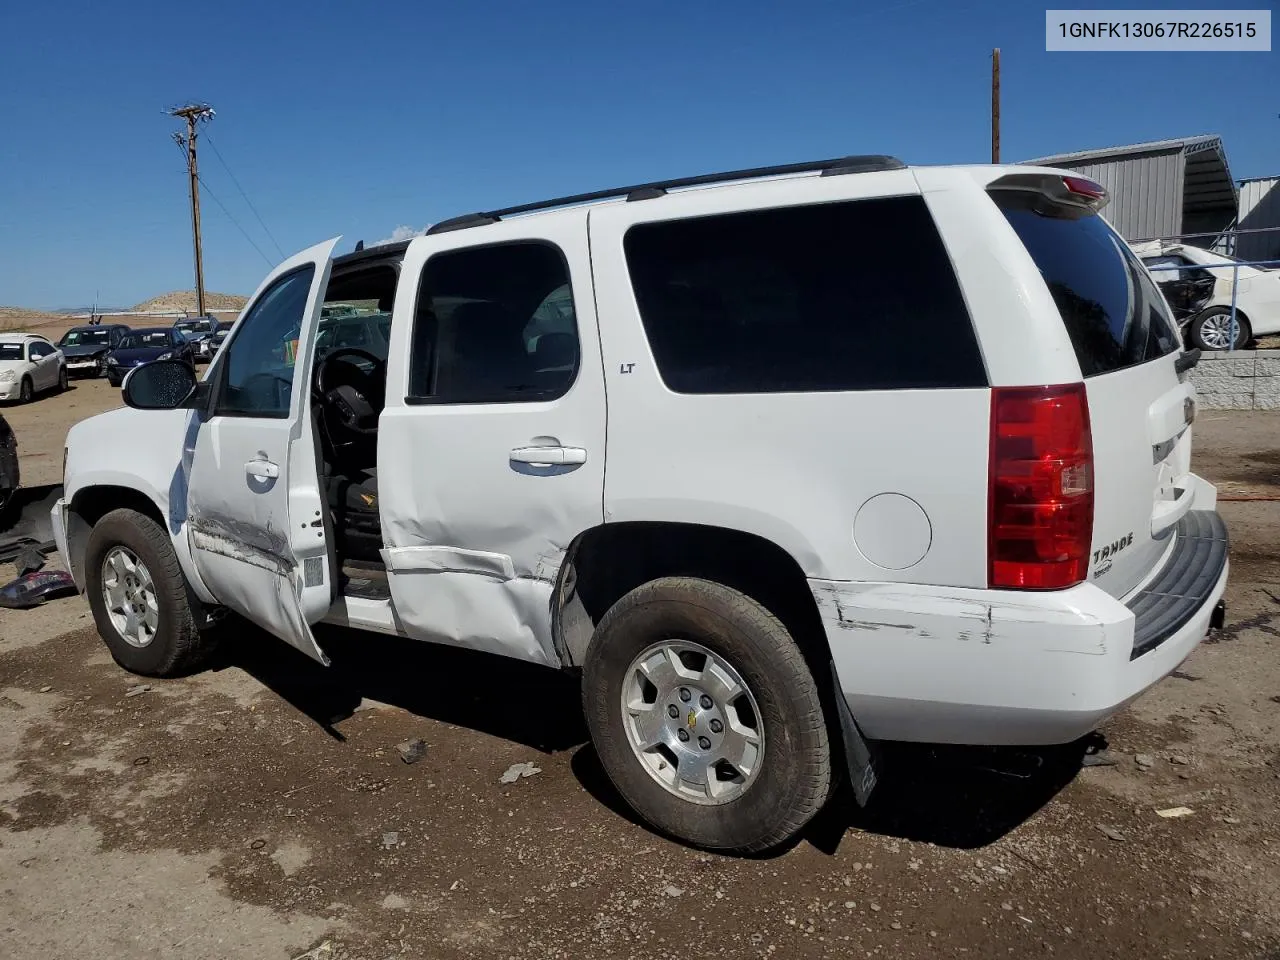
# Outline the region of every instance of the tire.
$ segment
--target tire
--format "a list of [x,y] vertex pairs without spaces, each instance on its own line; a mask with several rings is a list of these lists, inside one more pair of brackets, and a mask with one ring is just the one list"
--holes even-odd
[[[585,658],[582,701],[591,736],[604,769],[618,792],[642,818],[660,831],[700,848],[744,854],[761,853],[791,840],[825,804],[832,782],[830,747],[818,687],[798,646],[783,625],[765,608],[745,594],[705,579],[674,577],[652,581],[623,596],[601,619]],[[636,660],[653,645],[672,642],[702,648],[736,671],[754,705],[755,732],[762,737],[753,774],[727,785],[739,791],[727,799],[689,798],[659,780],[681,766],[679,756],[663,746],[642,755],[632,745],[632,716],[623,707],[624,691],[641,691]],[[665,716],[679,715],[669,724],[663,713],[645,714],[669,733],[685,726],[696,734],[717,730],[716,721],[697,720],[682,704],[712,703],[731,724],[723,742],[749,718],[743,711],[741,696],[732,714],[717,699],[699,700],[702,688],[674,674],[678,683],[693,686],[688,702],[679,688],[668,698],[654,686],[654,710],[670,699]],[[692,752],[695,742],[687,737],[683,749]],[[662,765],[664,756],[678,760],[668,767]],[[696,651],[687,663],[697,665]],[[708,691],[722,689],[709,682]]]
[[24,404],[32,402],[34,398],[34,390],[32,381],[29,376],[24,376],[21,382],[20,388],[19,403]]
[[57,391],[60,393],[66,392],[69,387],[69,381],[68,372],[64,366],[60,370]]
[[[183,573],[167,532],[152,518],[131,509],[117,509],[103,516],[91,531],[85,554],[86,592],[98,631],[118,664],[131,672],[148,676],[165,677],[189,673],[201,664],[213,650],[216,635],[211,631],[201,632],[191,606]],[[104,562],[120,547],[144,566],[150,577],[157,615],[153,633],[142,645],[130,642],[113,621],[104,592]]]
[[[1230,317],[1231,311],[1229,307],[1215,306],[1207,309],[1192,319],[1188,328],[1188,333],[1193,344],[1201,349],[1208,350],[1228,350]],[[1248,319],[1237,310],[1237,331],[1233,349],[1243,349],[1252,341],[1252,331]]]

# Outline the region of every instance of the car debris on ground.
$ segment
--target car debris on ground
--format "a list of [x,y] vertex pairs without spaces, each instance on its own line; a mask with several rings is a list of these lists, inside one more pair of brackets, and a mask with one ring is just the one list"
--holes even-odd
[[540,768],[529,762],[514,763],[506,770],[500,778],[500,783],[507,784],[515,783],[518,779],[531,777],[542,772]]
[[422,738],[413,738],[399,743],[397,749],[404,764],[415,764],[426,756],[427,744]]

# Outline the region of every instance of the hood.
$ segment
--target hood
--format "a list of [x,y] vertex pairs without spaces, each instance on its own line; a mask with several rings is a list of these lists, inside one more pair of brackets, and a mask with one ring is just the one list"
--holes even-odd
[[6,359],[0,361],[0,371],[7,370],[12,370],[17,371],[29,366],[29,361],[18,359]]
[[181,348],[169,346],[142,347],[128,348],[115,350],[110,354],[121,366],[129,366],[157,359],[163,354],[177,351]]
[[110,349],[110,344],[91,344],[63,345],[58,347],[68,359],[82,357],[88,357],[107,353]]

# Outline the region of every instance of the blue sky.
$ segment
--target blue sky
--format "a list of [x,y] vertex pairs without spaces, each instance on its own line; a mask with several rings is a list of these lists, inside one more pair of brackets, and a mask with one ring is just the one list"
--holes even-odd
[[[453,214],[635,181],[854,153],[887,152],[917,163],[984,162],[989,158],[989,53],[1002,47],[1004,158],[1013,160],[1078,149],[1210,132],[1223,134],[1234,177],[1280,174],[1280,54],[1051,54],[1044,51],[1044,6],[1011,0],[888,0],[884,3],[599,3],[335,3],[287,0],[157,3],[65,0],[51,4],[8,3],[0,17],[7,80],[0,95],[0,303],[29,306],[129,304],[160,292],[193,286],[185,171],[164,107],[192,98],[211,102],[219,113],[207,132],[286,254],[341,232],[345,248]],[[209,188],[268,256],[264,260],[206,192],[203,198],[207,288],[248,294],[280,256],[207,144],[200,165]]]

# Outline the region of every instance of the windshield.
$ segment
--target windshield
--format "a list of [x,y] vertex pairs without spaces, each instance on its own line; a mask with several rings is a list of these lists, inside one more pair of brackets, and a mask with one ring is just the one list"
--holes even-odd
[[0,361],[11,361],[23,359],[23,346],[19,343],[0,343]]
[[72,330],[67,332],[59,342],[60,346],[109,344],[109,330],[98,328],[85,330]]
[[194,333],[207,333],[211,330],[212,324],[206,320],[190,320],[186,321],[181,321],[175,324],[175,329],[185,334]]
[[123,338],[120,345],[121,349],[131,349],[157,347],[166,347],[170,345],[170,338],[169,331],[145,331],[130,333]]

